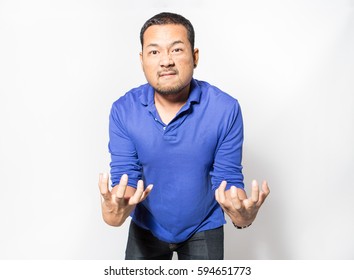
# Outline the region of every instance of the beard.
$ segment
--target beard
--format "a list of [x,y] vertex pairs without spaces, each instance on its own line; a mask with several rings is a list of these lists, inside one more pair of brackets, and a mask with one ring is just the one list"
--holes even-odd
[[[154,89],[156,93],[167,96],[168,95],[176,95],[180,92],[186,87],[182,82],[183,81],[178,80],[178,82],[173,85],[161,85],[158,83]],[[159,71],[157,74],[159,78],[164,72],[172,72],[176,75],[178,75],[179,71],[177,69],[173,68],[170,68],[163,71]]]
[[164,96],[171,95],[176,95],[182,91],[186,86],[182,85],[183,84],[179,84],[177,85],[168,87],[168,86],[163,87],[161,86],[156,87],[154,88],[155,92],[161,95],[166,95]]

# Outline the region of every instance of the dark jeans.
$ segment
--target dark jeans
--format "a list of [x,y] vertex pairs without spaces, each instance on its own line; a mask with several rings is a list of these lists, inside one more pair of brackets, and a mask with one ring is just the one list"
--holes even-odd
[[127,260],[172,260],[173,252],[177,252],[178,258],[180,260],[222,260],[224,252],[224,235],[223,226],[215,229],[199,232],[193,235],[192,237],[185,241],[180,243],[166,243],[154,237],[150,231],[139,227],[133,222],[131,222],[130,226],[125,258]]

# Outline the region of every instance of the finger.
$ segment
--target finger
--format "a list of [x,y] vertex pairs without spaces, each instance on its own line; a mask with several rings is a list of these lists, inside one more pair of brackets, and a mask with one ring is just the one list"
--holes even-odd
[[240,210],[242,207],[242,202],[239,198],[238,196],[237,189],[235,186],[232,186],[230,189],[231,199],[232,203],[235,208],[235,209]]
[[144,184],[142,180],[139,180],[137,186],[136,190],[133,196],[129,199],[129,203],[130,205],[134,205],[140,202],[140,200],[143,194],[144,188]]
[[237,195],[240,200],[244,200],[247,199],[247,195],[244,189],[242,188],[237,188]]
[[127,174],[123,174],[121,177],[117,191],[115,195],[117,199],[121,199],[125,197],[124,196],[127,186],[128,182],[128,178]]
[[150,193],[153,187],[153,186],[151,183],[145,190],[143,193],[142,197],[141,197],[139,202],[143,201]]
[[262,190],[259,195],[259,200],[257,204],[259,206],[263,203],[269,194],[270,192],[270,190],[267,182],[264,180],[262,184]]
[[259,199],[259,189],[258,182],[255,180],[252,181],[251,199],[252,202],[257,203]]
[[262,184],[262,190],[266,195],[267,196],[269,195],[270,191],[268,184],[266,180],[264,180]]
[[100,192],[104,200],[110,200],[111,196],[111,194],[108,188],[108,183],[109,179],[108,179],[109,177],[107,173],[100,173],[99,176],[99,186]]
[[215,193],[215,197],[217,201],[221,204],[223,204],[224,203],[226,199],[225,195],[225,191],[227,183],[226,181],[222,181],[218,188],[216,189]]

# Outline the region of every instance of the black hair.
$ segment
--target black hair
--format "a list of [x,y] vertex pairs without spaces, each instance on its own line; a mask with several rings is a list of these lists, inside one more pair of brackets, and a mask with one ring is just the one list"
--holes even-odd
[[183,25],[187,30],[187,36],[189,41],[191,45],[192,50],[194,50],[194,44],[195,36],[194,29],[190,21],[184,17],[178,14],[166,12],[162,12],[154,16],[145,22],[145,23],[141,29],[140,34],[140,39],[142,47],[143,47],[143,36],[148,27],[155,25],[177,24]]

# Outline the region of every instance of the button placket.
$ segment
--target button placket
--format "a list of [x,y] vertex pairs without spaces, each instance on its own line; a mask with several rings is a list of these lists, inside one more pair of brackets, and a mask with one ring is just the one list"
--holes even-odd
[[155,116],[154,116],[153,112],[151,112],[152,116],[153,116],[154,120],[160,129],[162,128],[164,135],[167,129],[167,125],[165,124],[161,121]]

